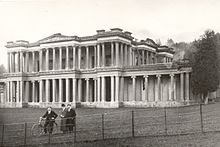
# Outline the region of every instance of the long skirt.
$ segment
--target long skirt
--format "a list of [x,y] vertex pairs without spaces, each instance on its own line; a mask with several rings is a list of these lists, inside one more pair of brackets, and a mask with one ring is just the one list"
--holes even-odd
[[61,118],[63,119],[61,119],[61,124],[60,129],[61,131],[66,132],[67,131],[66,124],[66,119]]

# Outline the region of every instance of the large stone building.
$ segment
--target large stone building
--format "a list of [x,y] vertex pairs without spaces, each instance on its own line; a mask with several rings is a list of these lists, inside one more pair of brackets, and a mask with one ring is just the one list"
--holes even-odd
[[7,42],[6,46],[8,54],[8,71],[0,80],[1,86],[1,96],[0,107],[48,107],[46,106],[60,107],[62,103],[70,103],[76,107],[97,107],[116,108],[122,106],[128,107],[131,106],[141,107],[168,106],[178,106],[190,101],[191,94],[190,83],[190,74],[191,68],[186,66],[180,66],[172,62],[174,51],[170,48],[166,46],[159,46],[153,40],[149,39],[138,41],[131,36],[131,33],[118,28],[114,28],[109,31],[101,30],[97,30],[96,35],[82,37],[74,36],[65,36],[61,34],[55,34],[33,43],[27,41],[21,40],[14,42]]

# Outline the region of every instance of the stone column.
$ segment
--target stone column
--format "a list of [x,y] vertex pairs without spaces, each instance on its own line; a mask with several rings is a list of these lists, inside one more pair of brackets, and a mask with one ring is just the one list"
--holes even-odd
[[106,89],[105,85],[106,87],[105,83],[106,84],[104,75],[101,80],[102,81],[102,85],[101,83],[102,88],[101,95],[102,93],[101,101],[104,102],[105,102],[106,94]]
[[103,42],[102,45],[102,66],[105,67],[105,46]]
[[59,69],[62,70],[62,47],[60,47],[59,50]]
[[24,70],[24,65],[23,67],[24,61],[23,56],[23,52],[20,52],[20,72],[23,72]]
[[94,80],[94,102],[97,102],[97,79],[96,78],[92,79]]
[[73,90],[73,95],[72,102],[74,102],[75,104],[76,100],[76,78],[74,78],[73,77],[72,82],[73,86],[72,84]]
[[53,70],[56,70],[56,50],[57,49],[53,48]]
[[32,81],[32,102],[36,102],[35,95],[35,81]]
[[29,72],[29,52],[26,52],[26,58],[25,56],[26,62],[25,60],[26,66],[26,70],[24,71]]
[[19,81],[16,81],[16,103],[18,103],[20,99],[20,92],[19,94],[20,88]]
[[132,78],[132,93],[133,91],[132,96],[133,97],[132,100],[135,101],[136,99],[136,77],[134,76],[130,77]]
[[7,97],[6,102],[9,102],[10,96],[10,84],[8,80],[7,83]]
[[60,103],[63,102],[63,83],[62,79],[59,79],[59,101]]
[[43,97],[43,80],[39,80],[39,93],[40,93],[39,97],[39,101],[41,104]]
[[20,54],[21,53],[17,52],[17,72],[20,72]]
[[155,96],[155,101],[159,101],[160,100],[161,102],[161,75],[156,75],[157,79],[157,91],[158,89],[157,93],[158,93],[156,97]]
[[95,45],[94,48],[94,67],[97,67],[97,49]]
[[13,69],[15,73],[16,71],[16,63],[15,59],[16,53],[14,51],[13,56],[13,66],[14,64]]
[[128,51],[127,44],[125,44],[125,46],[124,51],[125,49],[124,54],[124,58],[125,56],[124,61],[124,65],[126,65],[127,67],[128,63]]
[[86,69],[90,68],[89,67],[89,46],[86,46]]
[[186,72],[185,75],[185,100],[188,101],[189,101],[189,72]]
[[65,68],[68,69],[69,69],[69,49],[67,45],[66,50],[66,64]]
[[81,47],[79,45],[78,50],[78,69],[81,69]]
[[116,66],[119,66],[119,42],[115,42],[115,46],[116,58]]
[[10,59],[10,53],[8,52],[7,54],[8,58],[8,72],[10,73],[11,72],[10,67],[10,62],[11,64]]
[[142,52],[142,65],[146,64],[144,63],[145,55],[144,50],[143,49]]
[[100,80],[101,82],[101,77],[98,77],[97,79],[97,83],[98,87],[97,90],[98,90],[97,94],[98,100],[96,101],[100,102],[101,96],[101,85]]
[[144,96],[143,101],[149,101],[148,96],[148,75],[146,75],[144,76],[145,84],[144,82],[145,86],[145,98]]
[[132,55],[132,49],[130,45],[128,46],[129,56],[129,65],[132,66],[133,64],[132,58],[133,60]]
[[[132,59],[133,65],[136,65],[136,59],[135,50],[132,50]],[[138,63],[138,58],[137,61]]]
[[111,65],[114,66],[114,44],[115,43],[111,42]]
[[42,70],[42,63],[43,61],[42,57],[43,51],[41,49],[39,52],[39,63],[40,73]]
[[82,79],[78,79],[78,102],[81,102],[82,100]]
[[89,78],[86,78],[86,102],[89,102]]
[[46,102],[49,102],[50,96],[50,84],[49,79],[46,79],[46,92],[45,90],[46,94]]
[[120,89],[119,84],[119,78],[118,74],[115,78],[115,102],[119,102],[119,87]]
[[11,71],[14,72],[15,72],[14,67],[14,53],[12,51],[11,56]]
[[49,48],[47,48],[46,51],[46,71],[50,70],[49,69]]
[[120,80],[121,78],[120,87],[120,95],[121,99],[120,97],[121,101],[124,101],[124,77],[122,75],[121,77]]
[[25,87],[26,91],[26,95],[25,102],[29,102],[30,94],[30,82],[28,81],[26,81],[26,89]]
[[183,101],[184,101],[184,73],[180,73],[180,100]]
[[97,67],[100,67],[100,56],[101,58],[100,51],[100,44],[97,44]]
[[170,84],[170,90],[169,95],[170,99],[168,99],[173,101],[174,99],[174,74],[170,74],[170,82],[171,86]]
[[111,75],[111,102],[114,102],[115,94],[115,87],[114,80],[115,80],[113,75],[112,77]]
[[13,89],[13,81],[10,81],[10,95],[9,102],[12,102],[13,98],[13,92],[14,94]]
[[66,101],[68,104],[70,97],[70,89],[69,91],[70,87],[70,83],[69,85],[70,81],[69,78],[66,78]]
[[73,69],[77,68],[76,67],[76,48],[77,47],[73,46]]
[[174,74],[174,80],[173,78],[174,82],[173,81],[174,87],[173,85],[174,88],[174,100],[178,99],[176,97],[176,79]]
[[35,72],[36,67],[34,66],[36,65],[35,62],[36,62],[35,59],[35,52],[33,50],[32,55],[32,72]]
[[12,65],[13,67],[12,62],[12,53],[10,51],[9,56],[9,69],[12,74],[13,70],[11,69],[13,69]]
[[150,52],[146,51],[146,64],[149,64],[149,54],[148,53]]
[[121,43],[120,46],[121,47],[120,50],[120,56],[121,60],[120,61],[120,65],[123,66],[124,64],[124,59],[123,55],[124,57],[123,52],[123,43]]
[[52,101],[53,102],[55,102],[56,98],[56,79],[53,79],[52,82],[52,86],[53,90],[52,88],[53,93],[52,96],[53,94]]
[[152,59],[152,55],[151,54],[153,53],[150,52],[148,53],[149,55],[148,63],[151,64],[152,62],[151,63]]

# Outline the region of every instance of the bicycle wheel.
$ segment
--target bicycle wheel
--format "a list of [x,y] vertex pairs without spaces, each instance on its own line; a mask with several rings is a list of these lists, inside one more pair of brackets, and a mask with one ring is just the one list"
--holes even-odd
[[31,129],[32,135],[35,136],[40,136],[43,132],[43,127],[42,126],[38,124],[34,124]]
[[58,124],[55,122],[53,125],[53,132],[54,134],[58,132]]

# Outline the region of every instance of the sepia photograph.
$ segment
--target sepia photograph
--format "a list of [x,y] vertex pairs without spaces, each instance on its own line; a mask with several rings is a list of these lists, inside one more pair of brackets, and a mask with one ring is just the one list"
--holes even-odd
[[220,0],[214,0],[0,0],[0,147],[220,147],[220,28]]

